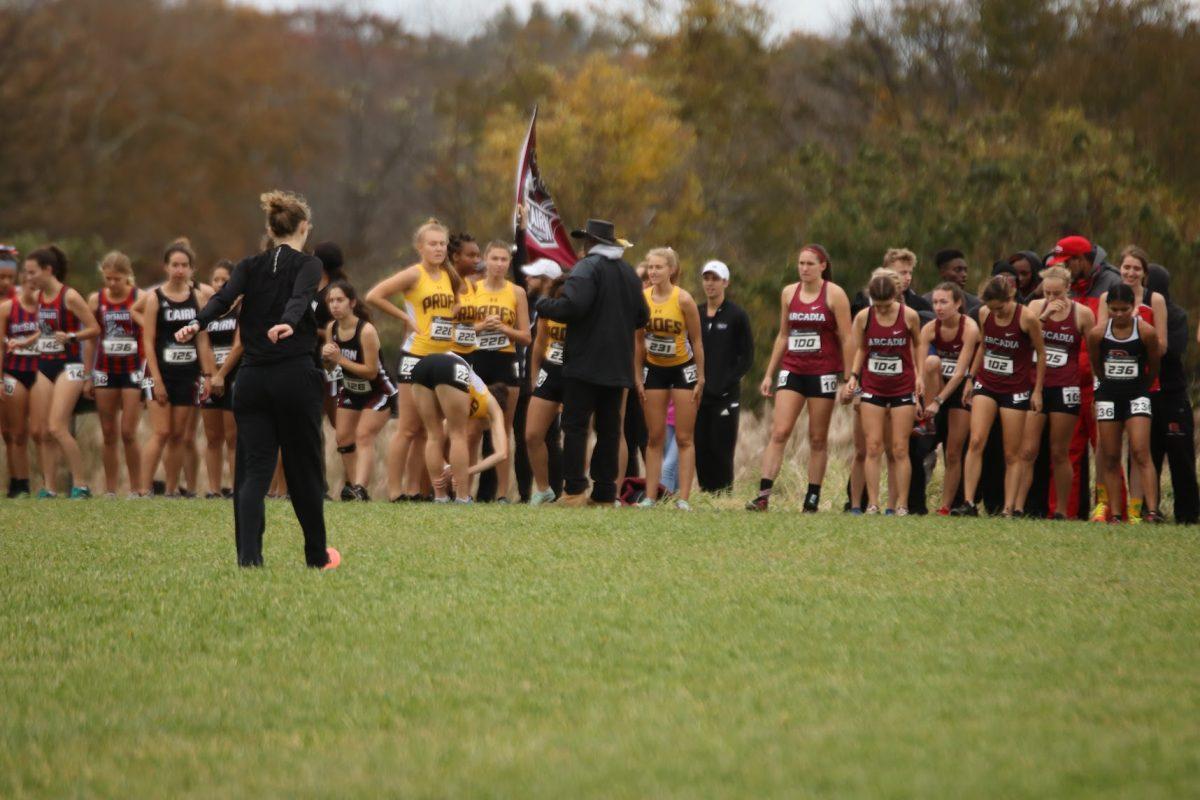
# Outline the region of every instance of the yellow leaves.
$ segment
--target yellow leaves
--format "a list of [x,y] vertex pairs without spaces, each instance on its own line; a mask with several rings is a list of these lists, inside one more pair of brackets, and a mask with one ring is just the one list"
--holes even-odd
[[[601,55],[591,56],[575,74],[555,76],[549,96],[542,101],[538,125],[538,157],[542,172],[569,227],[591,216],[614,220],[621,235],[644,247],[669,243],[678,249],[691,239],[688,224],[700,211],[700,183],[688,165],[695,149],[695,134],[677,118],[673,104],[637,75],[630,66]],[[487,217],[498,196],[511,198],[517,150],[528,121],[527,110],[504,107],[490,116],[480,158],[480,171],[487,184],[480,216]],[[652,234],[654,242],[643,240]]]

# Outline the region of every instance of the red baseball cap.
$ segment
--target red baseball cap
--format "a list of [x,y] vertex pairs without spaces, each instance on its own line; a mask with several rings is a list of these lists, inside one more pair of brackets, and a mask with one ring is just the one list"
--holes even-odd
[[1061,264],[1074,257],[1085,256],[1093,252],[1094,248],[1089,240],[1081,236],[1069,236],[1058,241],[1054,249],[1052,257],[1047,262],[1047,266],[1053,266]]

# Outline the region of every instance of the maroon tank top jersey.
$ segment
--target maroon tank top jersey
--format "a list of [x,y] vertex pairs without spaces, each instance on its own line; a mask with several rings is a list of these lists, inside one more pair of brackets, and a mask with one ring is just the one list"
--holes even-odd
[[897,397],[911,395],[915,388],[915,373],[912,352],[911,334],[905,319],[905,305],[899,304],[895,321],[889,325],[883,325],[879,321],[873,306],[868,309],[868,316],[864,339],[866,355],[862,368],[861,388],[864,394],[882,397]]
[[133,374],[141,369],[141,328],[132,317],[132,307],[137,297],[137,289],[133,289],[125,300],[115,304],[109,299],[105,290],[101,289],[98,300],[98,319],[101,326],[101,336],[98,346],[95,370],[112,375]]
[[[27,311],[21,304],[19,300],[14,298],[8,319],[5,334],[7,341],[26,339],[40,330],[38,311]],[[4,370],[11,372],[37,372],[38,354],[38,341],[35,340],[28,345],[8,352],[4,360]]]
[[1009,322],[1002,326],[996,323],[996,313],[989,313],[982,327],[984,353],[982,365],[978,378],[982,387],[996,393],[1013,394],[1030,391],[1033,387],[1032,374],[1032,359],[1033,349],[1027,334],[1019,328],[1023,306],[1017,304]]
[[962,353],[965,322],[965,317],[960,314],[958,328],[953,338],[949,340],[943,339],[942,320],[935,320],[935,325],[933,345],[936,354],[941,360],[941,376],[947,381],[953,376]]
[[38,318],[41,336],[38,342],[39,359],[43,361],[65,361],[80,362],[80,346],[77,340],[63,344],[53,336],[56,331],[72,332],[80,330],[80,320],[66,307],[65,300],[67,288],[64,284],[53,300],[47,301],[44,295],[39,292],[39,301]]
[[1047,318],[1042,321],[1046,361],[1044,387],[1075,387],[1080,385],[1080,354],[1083,338],[1078,328],[1076,304],[1072,302],[1071,312],[1064,320],[1058,321]]
[[791,373],[801,375],[823,375],[843,372],[843,362],[835,317],[827,302],[828,281],[823,281],[817,296],[810,302],[803,302],[801,298],[802,284],[798,284],[789,305],[787,319],[787,346],[781,361],[781,368]]

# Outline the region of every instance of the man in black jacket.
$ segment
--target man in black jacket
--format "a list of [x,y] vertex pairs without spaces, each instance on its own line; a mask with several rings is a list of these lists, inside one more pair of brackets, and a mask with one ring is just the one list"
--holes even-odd
[[1170,272],[1160,265],[1151,263],[1147,278],[1147,290],[1161,293],[1167,304],[1168,347],[1162,358],[1160,376],[1161,391],[1151,394],[1152,412],[1151,453],[1160,481],[1165,460],[1170,468],[1174,499],[1174,516],[1177,524],[1194,524],[1200,521],[1200,487],[1197,482],[1193,411],[1188,394],[1188,380],[1184,360],[1190,337],[1187,311],[1171,301],[1169,290]]
[[701,328],[705,359],[705,388],[697,415],[694,435],[697,478],[702,491],[717,492],[731,489],[734,477],[734,460],[740,413],[740,382],[753,362],[753,337],[749,318],[744,309],[726,298],[730,274],[726,264],[713,260],[702,267],[702,282],[707,301],[701,312]]
[[597,504],[611,504],[616,500],[619,441],[621,434],[621,407],[625,391],[633,387],[634,335],[648,323],[650,313],[635,271],[623,259],[623,247],[617,244],[613,223],[599,220],[589,220],[585,231],[572,231],[572,237],[584,239],[587,256],[573,266],[558,298],[541,297],[535,306],[538,314],[567,324],[565,348],[563,411],[562,415],[564,495],[559,502],[569,506],[586,505],[588,481],[584,474],[589,423],[595,416],[596,441],[589,466],[592,482],[591,500]]

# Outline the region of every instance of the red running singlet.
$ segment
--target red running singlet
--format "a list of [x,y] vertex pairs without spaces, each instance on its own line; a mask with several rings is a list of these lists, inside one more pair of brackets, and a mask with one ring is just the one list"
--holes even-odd
[[941,360],[941,374],[943,379],[947,381],[953,376],[963,349],[963,341],[966,317],[960,314],[958,327],[954,338],[948,341],[942,337],[942,323],[940,319],[935,320],[934,338],[932,343],[936,354]]
[[1079,330],[1077,320],[1078,308],[1073,301],[1071,312],[1064,320],[1058,321],[1049,318],[1042,320],[1046,359],[1046,367],[1044,381],[1044,387],[1076,387],[1080,385],[1080,354],[1083,341],[1083,337]]
[[65,298],[68,287],[64,284],[55,298],[47,303],[43,294],[39,292],[39,302],[38,317],[41,336],[38,342],[39,360],[47,362],[60,361],[80,362],[80,346],[77,340],[63,344],[54,337],[55,331],[74,332],[81,328],[80,320],[66,307]]
[[1033,382],[1031,373],[1033,349],[1029,337],[1020,327],[1020,323],[1023,306],[1016,303],[1012,318],[1007,325],[1001,326],[996,322],[996,313],[989,313],[982,327],[984,353],[982,365],[977,379],[984,389],[999,394],[1014,394],[1033,390]]
[[913,394],[915,387],[915,373],[912,351],[912,336],[905,319],[905,306],[898,303],[898,312],[893,323],[886,326],[879,322],[873,305],[868,310],[868,318],[864,338],[866,354],[862,368],[861,386],[864,395],[884,397],[899,397]]
[[798,284],[789,305],[787,319],[787,345],[781,361],[781,369],[797,375],[825,375],[833,373],[841,374],[844,367],[835,316],[827,302],[828,281],[822,281],[821,289],[812,302],[801,301],[802,283]]
[[[38,311],[28,311],[23,307],[18,299],[14,298],[7,322],[6,341],[17,339],[26,339],[40,330]],[[5,356],[4,365],[5,371],[16,372],[37,372],[38,357],[37,340],[33,340],[28,346],[10,351]]]

